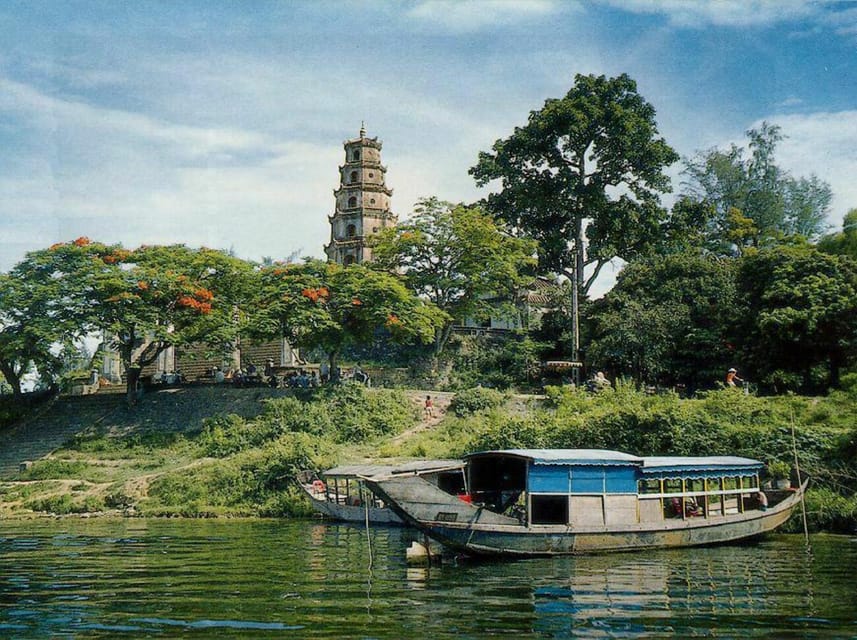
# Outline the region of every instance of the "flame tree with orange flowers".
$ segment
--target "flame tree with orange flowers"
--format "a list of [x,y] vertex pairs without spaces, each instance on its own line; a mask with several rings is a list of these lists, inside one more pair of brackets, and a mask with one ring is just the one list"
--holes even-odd
[[361,265],[342,266],[315,260],[300,264],[276,264],[262,268],[260,275],[260,287],[249,322],[251,335],[265,339],[285,338],[294,346],[307,349],[322,349],[327,355],[332,376],[336,379],[339,355],[344,347],[366,343],[373,339],[377,330],[386,329],[392,341],[403,343],[419,342],[431,343],[435,330],[446,321],[446,314],[433,305],[421,300],[408,290],[399,277],[369,269]]
[[135,392],[141,369],[152,362],[168,347],[194,343],[204,343],[222,348],[233,340],[239,330],[236,314],[246,299],[253,273],[251,264],[216,250],[188,248],[182,245],[164,246],[145,246],[132,250],[79,238],[72,242],[56,244],[46,250],[31,252],[12,272],[40,292],[42,320],[34,316],[35,309],[30,309],[25,323],[55,323],[63,330],[41,336],[41,350],[48,350],[52,342],[77,338],[89,333],[102,332],[119,355],[127,377],[127,396],[130,405],[136,402]]

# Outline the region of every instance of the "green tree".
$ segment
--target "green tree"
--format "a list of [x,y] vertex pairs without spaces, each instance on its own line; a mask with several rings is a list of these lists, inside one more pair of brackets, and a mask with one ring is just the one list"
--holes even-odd
[[435,331],[435,355],[442,353],[455,323],[463,323],[467,318],[484,319],[498,313],[512,315],[519,311],[513,302],[520,288],[532,281],[531,269],[535,264],[535,243],[529,240],[511,237],[492,217],[476,207],[466,207],[430,198],[419,201],[411,218],[393,228],[384,230],[373,239],[374,267],[404,274],[407,286],[418,295],[428,300],[447,314],[448,320]]
[[236,313],[244,301],[252,267],[246,262],[212,249],[190,249],[182,245],[166,246],[143,246],[133,251],[80,238],[74,242],[57,244],[48,249],[28,254],[31,267],[49,276],[55,284],[48,296],[51,305],[50,318],[61,322],[79,335],[85,332],[102,332],[118,352],[126,373],[128,402],[136,403],[135,389],[142,367],[152,363],[167,347],[195,343],[204,343],[222,346],[237,335]]
[[346,267],[316,260],[309,260],[302,264],[272,265],[261,270],[259,291],[254,303],[254,311],[249,320],[249,331],[253,336],[268,339],[285,337],[294,346],[310,349],[320,349],[327,353],[332,375],[336,375],[339,354],[345,346],[364,343],[372,340],[376,331],[382,329],[388,331],[391,339],[398,342],[418,341],[426,343],[432,340],[436,328],[446,322],[446,315],[435,307],[422,301],[409,291],[398,277],[358,265]]
[[710,218],[707,228],[708,246],[721,254],[740,253],[748,246],[757,246],[784,236],[800,235],[809,239],[815,238],[824,230],[826,217],[832,197],[830,186],[816,176],[794,178],[776,164],[774,157],[777,145],[783,138],[780,127],[763,121],[762,126],[746,131],[750,155],[746,158],[743,149],[733,143],[727,150],[711,149],[685,161],[685,173],[689,179],[686,185],[686,196],[705,202],[714,207],[715,215]]
[[851,210],[844,216],[842,231],[829,234],[821,238],[818,244],[818,249],[826,253],[849,256],[853,259],[857,260],[857,208]]
[[657,256],[627,265],[620,274],[613,289],[601,299],[591,303],[587,311],[588,329],[592,335],[587,358],[597,368],[610,370],[617,374],[631,375],[640,383],[686,384],[692,387],[709,386],[719,378],[733,355],[730,344],[725,340],[726,328],[734,311],[734,261],[690,253]]
[[744,368],[762,382],[777,386],[795,384],[808,392],[838,384],[840,370],[857,358],[857,262],[847,256],[827,255],[806,244],[789,246],[779,246],[752,253],[743,259],[738,272],[737,287],[738,312],[733,316],[734,340],[744,360]]
[[[495,141],[491,152],[480,152],[478,162],[470,171],[481,187],[499,179],[499,190],[487,196],[487,209],[539,241],[540,267],[546,270],[564,274],[577,284],[571,293],[585,295],[605,264],[617,256],[629,261],[646,250],[656,236],[667,213],[658,205],[659,194],[669,191],[669,180],[663,170],[678,159],[676,152],[659,136],[655,120],[655,109],[637,91],[636,83],[625,74],[614,77],[576,75],[575,84],[562,99],[548,99],[541,110],[531,112],[526,126],[516,128],[510,137]],[[584,279],[584,267],[592,266],[591,275]]]
[[84,246],[90,244],[86,238],[81,238],[64,246],[60,254],[47,251],[31,252],[7,274],[0,274],[0,369],[17,398],[21,396],[21,378],[35,367],[45,385],[51,385],[62,366],[61,350],[86,334],[87,310],[75,302],[86,292],[85,281],[68,276],[69,272],[77,272],[89,268],[90,260]]

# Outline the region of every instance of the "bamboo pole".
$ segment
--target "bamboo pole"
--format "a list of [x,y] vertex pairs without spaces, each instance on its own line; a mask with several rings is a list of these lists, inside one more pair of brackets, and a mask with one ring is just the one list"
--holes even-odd
[[[798,483],[798,490],[801,490],[802,485],[802,481],[796,444],[794,420],[794,413],[792,409],[791,414],[791,430],[793,449],[795,467]],[[803,525],[805,537],[805,542],[808,552],[811,551],[811,547],[809,539],[807,519],[805,503],[805,492],[801,491],[801,500],[800,498]]]

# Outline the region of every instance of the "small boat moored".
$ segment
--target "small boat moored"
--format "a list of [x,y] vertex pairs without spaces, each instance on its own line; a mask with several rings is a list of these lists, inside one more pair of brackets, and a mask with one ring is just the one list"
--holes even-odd
[[734,456],[702,457],[638,457],[616,451],[590,450],[521,449],[475,453],[465,458],[466,496],[450,495],[417,475],[378,474],[365,480],[368,487],[406,521],[453,550],[478,555],[534,556],[704,545],[741,540],[771,531],[786,521],[803,494],[806,484],[791,490],[762,490],[759,475],[764,466],[760,461]]
[[359,464],[338,466],[321,473],[302,471],[298,481],[317,512],[332,519],[351,522],[363,522],[367,520],[373,524],[404,524],[403,520],[379,497],[366,486],[364,479],[375,476],[412,477],[419,476],[428,484],[444,492],[457,495],[466,493],[463,472],[463,462],[459,460],[430,460],[391,465]]

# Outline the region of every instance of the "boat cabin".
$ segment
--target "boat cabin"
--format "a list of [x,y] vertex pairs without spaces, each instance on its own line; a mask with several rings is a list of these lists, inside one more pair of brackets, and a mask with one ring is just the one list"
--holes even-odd
[[419,475],[448,494],[457,495],[466,494],[463,472],[463,463],[459,460],[428,460],[392,465],[383,465],[363,464],[338,466],[322,473],[320,477],[312,472],[303,472],[301,483],[314,499],[337,505],[360,507],[366,505],[383,508],[385,503],[364,484],[363,479],[375,476],[390,475],[394,476],[407,475]]
[[469,500],[494,512],[512,516],[529,525],[607,526],[616,524],[653,523],[694,518],[706,519],[760,509],[759,494],[760,489],[759,474],[764,465],[756,460],[731,456],[707,457],[639,457],[609,450],[546,450],[519,449],[476,453],[466,457]]

